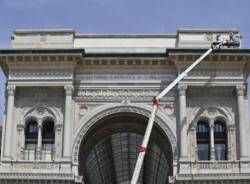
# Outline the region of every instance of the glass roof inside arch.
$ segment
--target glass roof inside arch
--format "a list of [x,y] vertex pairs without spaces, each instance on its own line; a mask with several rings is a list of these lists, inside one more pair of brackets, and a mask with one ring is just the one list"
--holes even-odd
[[[95,144],[89,153],[86,160],[86,169],[88,184],[129,184],[132,177],[133,172],[138,154],[138,151],[143,137],[141,134],[130,132],[118,132],[107,136]],[[149,148],[146,155],[142,171],[139,180],[138,184],[164,184],[168,183],[169,166],[165,155],[158,145],[152,141],[149,144]]]

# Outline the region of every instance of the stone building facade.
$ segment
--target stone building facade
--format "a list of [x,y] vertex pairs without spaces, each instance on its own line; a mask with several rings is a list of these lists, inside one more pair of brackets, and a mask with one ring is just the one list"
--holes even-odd
[[[239,34],[239,30],[179,30],[174,35],[80,35],[71,30],[21,30],[13,32],[11,49],[0,49],[0,65],[7,79],[6,86],[6,99],[2,139],[0,170],[0,183],[36,183],[57,184],[61,183],[110,184],[129,184],[142,139],[152,107],[152,99],[196,59],[208,49],[216,35],[227,35],[232,32]],[[169,183],[188,184],[201,184],[250,183],[250,151],[249,144],[250,134],[248,120],[247,78],[250,67],[250,50],[239,48],[221,48],[211,54],[162,99],[155,120],[155,124],[139,182],[141,184],[165,184]]]

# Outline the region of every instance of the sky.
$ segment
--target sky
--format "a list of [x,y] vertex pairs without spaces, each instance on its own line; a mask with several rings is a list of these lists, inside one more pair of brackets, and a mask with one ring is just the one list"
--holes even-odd
[[[243,37],[243,48],[250,48],[250,0],[0,0],[0,48],[11,48],[10,37],[14,30],[19,29],[45,29],[52,28],[63,29],[68,28],[73,29],[78,33],[118,33],[130,33],[159,34],[176,33],[176,30],[181,28],[200,29],[220,29],[235,28],[240,30]],[[4,76],[0,70],[0,120],[3,113],[4,86],[5,82]]]

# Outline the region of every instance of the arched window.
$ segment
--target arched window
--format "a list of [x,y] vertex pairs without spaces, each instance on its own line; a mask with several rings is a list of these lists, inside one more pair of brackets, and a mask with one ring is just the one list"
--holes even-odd
[[25,159],[30,160],[34,160],[36,156],[37,143],[38,135],[38,125],[36,121],[35,120],[31,120],[27,122],[26,121],[25,136]]
[[55,139],[54,121],[50,119],[48,119],[43,122],[42,133],[42,154],[43,160],[51,160],[53,158],[53,154]]
[[227,160],[227,133],[226,128],[224,123],[220,121],[215,121],[214,126],[214,136],[215,152],[215,156],[216,160]]
[[210,158],[210,140],[209,127],[207,122],[205,121],[199,121],[197,124],[196,134],[197,136],[197,143],[198,159],[201,160],[209,160]]

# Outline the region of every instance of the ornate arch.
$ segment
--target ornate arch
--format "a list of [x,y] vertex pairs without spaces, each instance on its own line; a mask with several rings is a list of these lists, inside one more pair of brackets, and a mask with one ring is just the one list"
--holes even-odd
[[[116,104],[113,104],[109,105],[104,105],[97,108],[94,113],[88,113],[84,119],[81,123],[81,126],[76,133],[74,137],[74,139],[72,147],[72,159],[74,164],[78,166],[79,160],[78,161],[81,143],[87,133],[92,126],[100,120],[110,115],[123,112],[128,113],[133,113],[147,117],[149,117],[151,113],[151,109],[150,106],[142,105],[132,105],[130,104],[126,105]],[[173,124],[169,118],[165,116],[164,115],[161,111],[158,111],[156,117],[155,121],[158,126],[162,129],[164,133],[169,139],[169,141],[171,145],[173,156],[177,155],[176,154],[177,148],[177,143],[175,131],[175,128],[172,126]],[[174,159],[176,159],[175,156]]]
[[25,109],[23,112],[23,118],[21,124],[24,124],[24,126],[27,119],[32,118],[38,121],[38,119],[45,120],[46,118],[50,118],[53,119],[56,124],[60,124],[62,123],[62,119],[59,113],[54,109],[50,107],[36,106],[37,107],[28,108],[30,109]]
[[222,119],[225,123],[228,126],[232,124],[233,122],[233,117],[232,115],[226,108],[222,107],[209,106],[205,106],[205,107],[200,108],[195,115],[192,121],[191,122],[191,126],[196,126],[197,122],[201,119],[218,119]]

